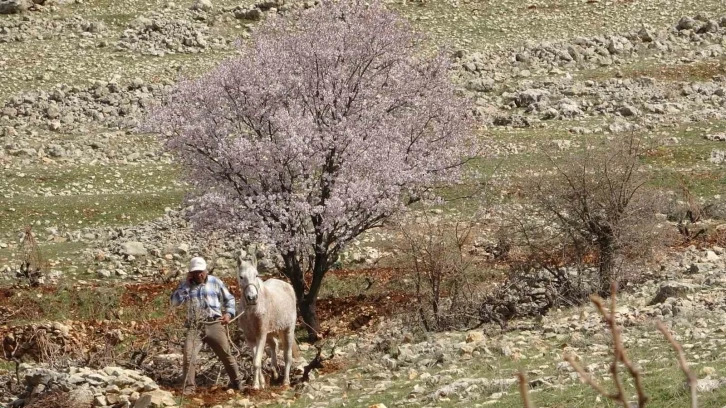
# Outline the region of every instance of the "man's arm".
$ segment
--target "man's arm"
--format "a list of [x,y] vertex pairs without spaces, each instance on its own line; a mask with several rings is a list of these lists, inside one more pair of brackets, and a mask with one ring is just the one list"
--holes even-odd
[[172,294],[170,299],[173,306],[178,306],[182,304],[187,300],[188,300],[190,291],[188,281],[184,280],[179,286]]
[[231,317],[235,317],[235,298],[220,279],[219,282],[220,290],[222,294],[223,300],[223,306],[222,304],[223,313],[227,313]]

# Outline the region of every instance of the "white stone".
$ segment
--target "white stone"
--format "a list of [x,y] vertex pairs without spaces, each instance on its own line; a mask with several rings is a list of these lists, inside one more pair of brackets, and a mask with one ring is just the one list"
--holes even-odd
[[213,5],[211,1],[212,0],[197,0],[194,5],[192,5],[191,9],[194,10],[209,12],[213,9]]
[[134,241],[129,241],[131,242],[126,242],[122,244],[122,253],[126,255],[137,256],[143,256],[147,255],[147,251],[143,243]]

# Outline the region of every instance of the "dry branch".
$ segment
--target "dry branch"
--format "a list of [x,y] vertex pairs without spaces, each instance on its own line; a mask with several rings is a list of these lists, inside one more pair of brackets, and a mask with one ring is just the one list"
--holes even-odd
[[[573,368],[581,380],[592,388],[599,394],[626,408],[632,407],[626,397],[623,384],[618,371],[618,364],[622,363],[634,380],[638,399],[637,408],[645,407],[649,400],[643,386],[641,373],[632,363],[626,353],[615,317],[617,284],[612,283],[611,288],[610,311],[606,310],[603,299],[593,295],[591,300],[605,320],[612,335],[614,354],[610,369],[616,389],[616,393],[609,393],[590,375],[584,369],[572,356],[567,355],[563,357]],[[686,376],[690,390],[691,408],[698,408],[697,397],[697,387],[698,381],[696,375],[689,369],[682,346],[675,340],[670,332],[662,322],[658,322],[656,326],[677,352],[679,367]],[[524,373],[520,371],[518,375],[521,396],[525,408],[534,408],[529,396],[528,385]]]
[[634,379],[638,400],[638,407],[641,408],[647,404],[648,398],[643,387],[641,374],[628,358],[620,334],[620,330],[615,319],[617,285],[614,282],[611,286],[611,298],[610,311],[606,310],[602,299],[596,296],[592,296],[592,301],[598,311],[606,321],[613,338],[613,360],[610,366],[610,370],[616,389],[616,393],[609,393],[590,376],[586,374],[582,367],[573,360],[569,355],[564,358],[576,371],[581,379],[601,395],[609,399],[626,408],[630,407],[629,403],[625,394],[625,389],[618,368],[618,364],[623,364]]
[[524,408],[534,408],[530,398],[529,391],[529,385],[525,374],[521,369],[518,373],[519,386],[520,390],[520,395],[522,396]]
[[689,369],[684,352],[681,346],[674,338],[663,322],[657,322],[656,325],[658,329],[670,343],[677,353],[679,366],[680,368],[686,376],[690,390],[691,400],[691,408],[698,408],[697,399],[697,386],[698,380],[695,374]]

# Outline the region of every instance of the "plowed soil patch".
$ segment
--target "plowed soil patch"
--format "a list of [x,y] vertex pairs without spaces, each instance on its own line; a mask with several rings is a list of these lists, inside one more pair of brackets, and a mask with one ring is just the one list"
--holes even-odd
[[403,292],[392,292],[387,294],[377,295],[362,295],[339,298],[328,298],[318,300],[317,306],[318,318],[321,323],[324,336],[336,336],[357,331],[365,326],[391,315],[396,311],[404,307],[412,301],[411,295]]
[[178,286],[178,282],[171,282],[162,284],[154,283],[134,284],[126,286],[121,298],[121,306],[126,307],[137,307],[142,306],[154,298],[163,294],[170,296],[174,289]]
[[329,271],[327,275],[332,275],[341,278],[356,276],[365,276],[377,279],[378,280],[386,281],[391,279],[396,276],[400,276],[402,272],[400,269],[392,268],[371,268],[369,269],[338,269]]
[[[254,391],[248,388],[241,391],[229,392],[223,386],[201,387],[197,387],[197,392],[190,396],[184,398],[184,406],[191,408],[203,408],[226,404],[235,399],[248,399],[253,402],[268,402],[273,401],[280,397],[283,390],[280,386],[274,385],[270,386],[268,381],[267,389]],[[167,390],[175,394],[180,391],[175,388],[168,388]]]

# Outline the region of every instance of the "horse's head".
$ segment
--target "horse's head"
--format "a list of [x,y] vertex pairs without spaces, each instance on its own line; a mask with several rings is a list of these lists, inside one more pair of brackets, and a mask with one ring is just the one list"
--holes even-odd
[[237,275],[238,281],[242,295],[242,299],[246,305],[253,305],[257,304],[260,292],[260,288],[258,276],[259,276],[256,266],[256,260],[253,255],[253,261],[243,260],[242,257],[238,257],[237,262]]

